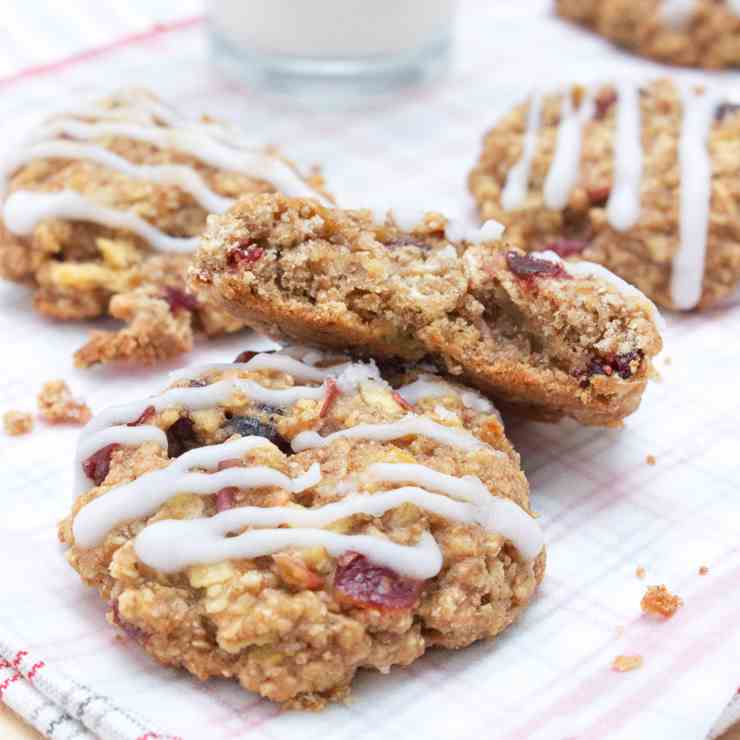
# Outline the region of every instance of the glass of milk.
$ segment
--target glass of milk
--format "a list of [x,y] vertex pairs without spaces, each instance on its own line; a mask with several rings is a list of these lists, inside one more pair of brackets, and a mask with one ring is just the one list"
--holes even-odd
[[448,61],[457,0],[207,0],[210,33],[215,60],[229,73],[274,90],[301,90],[317,85],[355,91],[383,91],[432,78],[442,71]]

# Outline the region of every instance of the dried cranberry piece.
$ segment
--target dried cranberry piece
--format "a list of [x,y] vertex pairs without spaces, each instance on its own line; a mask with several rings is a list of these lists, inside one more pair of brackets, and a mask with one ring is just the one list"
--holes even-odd
[[356,552],[348,552],[338,558],[334,579],[334,588],[340,601],[362,608],[374,607],[387,610],[412,608],[417,602],[425,582],[401,576],[389,568],[374,565],[364,556]]
[[394,391],[392,394],[393,399],[403,408],[409,411],[414,411],[414,406],[409,402],[405,399],[403,397],[398,391]]
[[632,375],[631,363],[641,356],[638,350],[623,354],[618,355],[612,359],[610,364],[620,377],[624,379],[629,379]]
[[597,375],[602,375],[611,376],[615,373],[625,380],[629,379],[632,375],[631,363],[636,359],[642,358],[643,354],[640,350],[630,352],[618,355],[609,355],[603,359],[594,358],[590,360],[585,370],[577,371],[574,373],[575,377],[582,378],[580,386],[584,388],[588,387],[590,377]]
[[267,439],[277,446],[280,450],[286,454],[292,454],[292,449],[289,443],[277,430],[273,425],[262,421],[256,417],[243,415],[245,416],[233,416],[229,422],[229,425],[232,432],[241,436],[259,436]]
[[324,418],[329,412],[336,399],[341,395],[340,391],[334,378],[329,377],[325,381],[325,395],[323,403],[319,413],[319,418]]
[[527,255],[523,255],[513,251],[509,251],[506,255],[507,264],[511,272],[520,278],[527,280],[531,280],[537,277],[549,277],[561,279],[569,279],[570,277],[561,264],[538,258]]
[[155,407],[151,405],[147,407],[137,419],[133,421],[128,423],[127,426],[134,427],[143,424],[150,418],[154,415],[156,411]]
[[607,90],[598,96],[595,101],[595,106],[594,119],[599,120],[604,119],[611,108],[618,101],[618,96],[615,90]]
[[719,122],[723,121],[727,116],[731,115],[740,110],[740,104],[726,102],[721,104],[716,108],[715,113],[715,120]]
[[227,262],[229,266],[234,268],[251,265],[258,261],[265,253],[265,249],[256,245],[250,243],[248,241],[238,243],[230,249],[227,255]]
[[544,247],[547,250],[553,251],[562,258],[566,258],[575,254],[579,254],[588,247],[589,243],[588,241],[576,239],[560,239],[549,243]]
[[239,492],[239,487],[226,487],[220,490],[216,494],[216,509],[218,513],[228,510],[234,507],[236,494]]
[[208,381],[201,379],[193,379],[189,381],[188,386],[192,388],[199,387],[204,387],[208,385]]
[[588,188],[587,192],[591,205],[598,206],[602,206],[606,204],[609,198],[611,191],[610,185],[598,187]]
[[258,354],[257,352],[245,350],[237,355],[233,362],[236,363],[246,363]]
[[100,486],[109,473],[112,453],[121,446],[117,443],[113,443],[103,447],[82,462],[82,467],[86,476],[94,482],[96,486]]
[[180,418],[167,429],[166,433],[168,441],[168,454],[170,458],[176,458],[191,449],[200,446],[195,430],[193,421],[189,417],[185,416]]
[[194,311],[198,308],[198,302],[195,296],[180,289],[168,286],[165,290],[164,298],[168,303],[173,313],[181,310]]

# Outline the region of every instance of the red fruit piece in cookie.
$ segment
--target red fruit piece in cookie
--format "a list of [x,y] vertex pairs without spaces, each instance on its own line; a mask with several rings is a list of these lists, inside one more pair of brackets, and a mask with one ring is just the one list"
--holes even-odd
[[232,267],[248,266],[255,263],[263,256],[265,252],[264,248],[258,246],[253,244],[246,243],[242,244],[240,243],[231,248],[227,255],[228,264]]
[[216,509],[219,513],[233,508],[235,504],[235,496],[239,491],[238,487],[227,487],[222,489],[216,493]]
[[150,405],[146,408],[138,418],[131,422],[127,423],[127,426],[137,426],[143,424],[156,413],[155,407]]
[[520,254],[510,250],[506,255],[507,264],[511,272],[519,278],[529,281],[539,277],[548,277],[562,279],[568,279],[571,277],[560,263],[554,262],[524,254]]
[[110,468],[111,458],[114,451],[120,447],[116,442],[103,447],[82,462],[83,470],[86,476],[94,482],[96,486],[100,486],[107,476]]
[[372,564],[366,557],[356,552],[347,552],[338,559],[334,580],[334,588],[339,600],[359,607],[368,608],[373,607],[383,609],[410,609],[417,603],[425,582],[401,576],[388,568]]
[[167,286],[165,290],[164,298],[170,306],[170,310],[174,313],[181,310],[194,311],[198,308],[198,302],[195,296],[178,288]]

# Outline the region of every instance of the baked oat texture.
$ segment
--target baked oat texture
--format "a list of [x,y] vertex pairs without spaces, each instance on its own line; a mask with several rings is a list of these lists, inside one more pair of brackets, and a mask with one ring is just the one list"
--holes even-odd
[[[431,647],[462,648],[477,640],[494,637],[516,620],[533,596],[544,571],[544,550],[532,561],[525,561],[511,542],[481,525],[455,522],[407,503],[380,516],[359,514],[334,522],[328,529],[339,534],[364,534],[406,545],[415,544],[426,531],[432,534],[445,557],[440,574],[424,582],[408,581],[387,570],[382,583],[415,594],[403,606],[383,607],[383,585],[366,603],[341,586],[341,573],[353,555],[330,556],[323,547],[285,550],[274,555],[195,565],[170,575],[151,569],[138,558],[133,539],[148,525],[161,520],[211,517],[223,509],[222,496],[228,494],[228,508],[284,506],[315,508],[343,499],[349,480],[368,496],[394,487],[374,482],[362,472],[372,463],[413,463],[454,476],[477,476],[494,496],[507,498],[529,513],[528,484],[495,410],[479,411],[486,403],[479,395],[471,405],[465,390],[452,384],[416,400],[412,412],[453,430],[473,432],[484,444],[470,451],[414,433],[392,441],[340,438],[323,447],[292,454],[289,443],[300,431],[315,430],[324,436],[359,424],[393,422],[406,417],[410,406],[370,367],[363,380],[355,377],[354,390],[326,381],[327,395],[317,400],[298,400],[292,407],[276,408],[252,401],[239,391],[222,404],[189,412],[175,405],[156,412],[152,408],[130,423],[153,425],[167,432],[169,451],[152,442],[101,450],[93,470],[98,484],[80,496],[58,530],[70,564],[109,603],[108,620],[162,664],[183,667],[204,681],[211,676],[237,679],[243,687],[291,708],[320,709],[330,700],[343,700],[359,667],[388,672],[391,667],[409,665]],[[91,501],[109,495],[116,487],[168,466],[184,451],[256,434],[273,441],[217,468],[267,466],[295,478],[317,462],[321,470],[321,481],[298,495],[275,486],[252,489],[226,489],[214,495],[178,494],[147,516],[115,526],[97,546],[86,549],[75,543],[73,521]],[[291,374],[273,369],[252,370],[243,364],[201,371],[172,385],[206,393],[209,385],[233,377],[249,379],[269,389],[290,389],[299,383]],[[315,367],[328,366],[346,359],[325,357]],[[398,376],[396,383],[413,381],[414,375]]]
[[[595,90],[595,115],[583,128],[579,176],[564,210],[551,210],[544,204],[544,182],[554,156],[561,113],[562,95],[545,96],[526,198],[523,207],[508,212],[500,204],[509,171],[522,155],[529,104],[520,105],[507,114],[485,136],[479,160],[468,179],[482,219],[495,219],[505,224],[510,239],[528,250],[554,249],[564,256],[576,253],[577,257],[602,264],[638,288],[662,306],[675,308],[671,293],[672,261],[679,248],[680,182],[678,146],[683,115],[679,92],[671,81],[664,78],[641,88],[640,101],[643,151],[640,218],[633,227],[624,232],[617,231],[608,223],[606,205],[613,185],[617,90],[609,84]],[[734,293],[740,281],[740,130],[740,107],[727,104],[720,106],[707,142],[712,165],[710,214],[703,285],[698,309],[710,307]],[[569,93],[577,104],[584,99],[584,89],[576,85]]]
[[649,302],[641,296],[628,296],[600,277],[572,277],[548,262],[553,274],[514,274],[523,256],[503,241],[451,242],[445,237],[446,219],[432,213],[409,232],[398,228],[391,217],[379,225],[369,211],[328,210],[309,200],[265,195],[245,198],[220,218],[212,217],[191,270],[191,287],[206,302],[217,303],[259,331],[308,343],[344,349],[385,360],[430,361],[450,375],[475,386],[513,410],[548,421],[567,415],[587,424],[615,426],[636,408],[652,371],[652,357],[660,350],[661,341]]
[[583,25],[617,44],[641,55],[671,64],[716,69],[740,66],[740,18],[721,0],[696,0],[692,14],[685,27],[674,27],[661,14],[662,0],[557,0],[556,7],[558,15]]
[[[109,316],[125,324],[119,331],[95,331],[74,358],[79,367],[114,361],[152,364],[191,350],[196,332],[211,336],[238,331],[242,324],[207,302],[197,303],[185,290],[185,276],[191,257],[190,253],[157,252],[148,240],[124,228],[110,228],[87,220],[43,219],[28,236],[12,233],[0,218],[0,277],[28,284],[32,290],[35,310],[54,319],[81,320]],[[2,201],[16,191],[53,192],[73,190],[101,206],[137,216],[169,236],[182,238],[197,237],[205,225],[207,211],[202,202],[178,185],[131,174],[91,158],[37,157],[23,163],[10,174]],[[121,133],[102,133],[78,139],[66,132],[50,141],[100,147],[136,166],[164,167],[174,165],[189,169],[215,197],[231,198],[244,193],[274,191],[271,182],[210,165],[176,148],[177,136],[187,134],[189,123],[176,123],[179,115],[147,91],[131,90],[100,101],[92,107],[83,104],[78,111],[50,118],[46,125],[60,124],[153,127],[156,133],[173,131],[173,146],[159,145]],[[239,141],[238,132],[206,119],[199,123],[218,128],[223,141]],[[315,176],[305,181],[312,187],[321,188],[321,177]],[[294,166],[271,150],[264,150],[269,157],[277,157],[290,168]]]

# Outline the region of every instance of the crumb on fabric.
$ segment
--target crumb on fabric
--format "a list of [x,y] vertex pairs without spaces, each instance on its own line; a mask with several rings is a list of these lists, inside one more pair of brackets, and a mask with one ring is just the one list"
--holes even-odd
[[658,586],[648,586],[647,590],[641,601],[641,608],[644,613],[657,616],[661,616],[667,619],[672,617],[683,604],[683,602],[681,598],[671,593],[665,585]]
[[646,573],[646,569],[642,566],[638,566],[636,569],[635,573],[636,577],[642,579],[645,577]]
[[650,454],[646,456],[645,462],[649,465],[653,466],[656,465],[657,460],[655,456],[651,454]]
[[702,576],[706,575],[709,573],[709,569],[707,566],[703,565],[699,568],[698,574]]
[[615,657],[612,663],[612,670],[616,672],[629,672],[640,668],[643,664],[643,657],[639,655],[620,655]]
[[26,412],[14,410],[10,410],[3,414],[3,424],[6,433],[11,436],[17,436],[29,433],[33,430],[33,419],[32,414]]
[[65,381],[59,379],[50,381],[44,384],[37,397],[39,414],[46,422],[57,423],[86,424],[90,419],[92,414],[88,406],[83,402],[75,399]]
[[672,365],[672,358],[668,356],[664,358],[664,363],[667,367],[668,366]]

